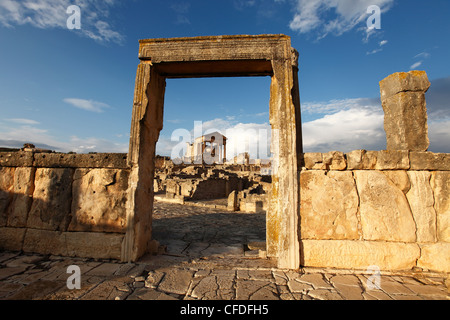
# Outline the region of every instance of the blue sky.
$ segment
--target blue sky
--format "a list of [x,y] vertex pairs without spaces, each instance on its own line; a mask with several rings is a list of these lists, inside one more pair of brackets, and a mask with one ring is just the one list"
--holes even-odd
[[[356,149],[381,150],[386,147],[383,126],[383,113],[379,99],[379,81],[396,71],[425,70],[432,84],[427,96],[429,121],[430,150],[436,152],[450,152],[450,43],[447,38],[450,31],[450,2],[446,0],[419,1],[415,0],[246,0],[211,1],[92,0],[0,0],[0,146],[20,147],[27,141],[38,146],[64,152],[127,152],[128,148],[135,77],[138,63],[138,39],[214,35],[251,34],[285,34],[291,36],[292,46],[300,52],[300,95],[302,110],[304,152],[349,151]],[[268,130],[269,77],[244,78],[170,79],[167,83],[165,102],[164,126],[157,149],[159,154],[169,155],[177,141],[171,141],[171,134],[178,128],[193,130],[195,121],[203,121],[203,130],[216,129],[224,133],[228,130],[239,129],[249,132]],[[367,9],[371,4],[381,7],[381,29],[367,30]],[[66,21],[71,15],[65,11],[72,3],[80,7],[81,29],[68,30]]]

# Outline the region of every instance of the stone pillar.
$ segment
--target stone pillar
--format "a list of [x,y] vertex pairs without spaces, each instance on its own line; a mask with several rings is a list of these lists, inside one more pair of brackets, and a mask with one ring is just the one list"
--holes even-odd
[[380,82],[381,99],[383,108],[385,114],[384,125],[387,141],[387,150],[427,151],[429,144],[425,94],[431,85],[425,71],[412,71],[407,73],[403,72],[392,74]]

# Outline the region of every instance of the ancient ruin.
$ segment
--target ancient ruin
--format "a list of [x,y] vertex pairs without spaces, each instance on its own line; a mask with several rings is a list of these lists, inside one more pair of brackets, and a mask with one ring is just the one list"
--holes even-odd
[[[303,153],[302,144],[297,53],[291,46],[289,37],[283,35],[229,36],[140,40],[139,58],[132,116],[129,154],[67,154],[43,152],[34,148],[15,152],[0,152],[0,249],[67,256],[114,259],[137,262],[146,252],[158,252],[157,241],[152,234],[152,212],[155,199],[187,205],[210,205],[223,210],[266,213],[266,255],[277,262],[279,269],[297,269],[301,267],[336,268],[362,270],[374,265],[383,270],[410,270],[414,268],[446,273],[450,273],[450,155],[427,152],[429,146],[425,94],[430,85],[425,72],[396,73],[379,82],[385,118],[387,150],[377,151],[358,150],[351,152]],[[213,148],[217,135],[203,137],[189,149],[188,159],[197,160],[198,155],[214,149],[217,160],[212,163],[173,164],[173,160],[155,155],[155,147],[163,124],[165,79],[180,77],[219,77],[224,76],[271,76],[270,121],[273,130],[280,136],[272,141],[271,151],[274,155],[270,163],[251,163],[245,155],[229,164],[224,160],[226,153],[226,136]]]

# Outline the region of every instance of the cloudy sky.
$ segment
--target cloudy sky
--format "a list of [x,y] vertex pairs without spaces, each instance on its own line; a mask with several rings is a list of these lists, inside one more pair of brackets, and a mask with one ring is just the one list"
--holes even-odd
[[[432,84],[427,96],[429,122],[430,150],[436,152],[450,152],[450,44],[448,40],[450,4],[448,0],[419,1],[415,0],[226,0],[222,1],[190,0],[131,0],[127,1],[109,0],[0,0],[0,147],[20,147],[27,142],[62,152],[127,152],[128,148],[139,39],[238,34],[286,34],[291,36],[292,44],[300,53],[300,90],[304,151],[308,152],[337,150],[347,152],[356,149],[381,150],[386,147],[382,110],[379,98],[379,81],[396,71],[425,70]],[[252,78],[225,78],[168,80],[165,101],[164,127],[157,148],[159,154],[169,156],[180,140],[176,133],[181,129],[194,135],[194,121],[202,121],[203,134],[217,129],[229,137],[235,148],[229,148],[228,157],[245,150],[246,146],[259,141],[258,156],[264,158],[265,148],[270,141],[270,130],[268,109],[270,77]],[[380,29],[367,29],[367,22],[372,13],[366,10],[374,4],[380,8]],[[75,11],[67,10],[72,4],[80,8],[80,29],[72,28],[76,21]]]

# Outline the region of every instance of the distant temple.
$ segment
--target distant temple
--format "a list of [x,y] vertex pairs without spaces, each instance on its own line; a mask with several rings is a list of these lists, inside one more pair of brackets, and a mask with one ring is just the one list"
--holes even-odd
[[183,160],[193,163],[205,163],[209,164],[220,163],[226,163],[226,144],[227,138],[223,135],[218,132],[214,132],[209,134],[196,138],[193,143],[187,143],[187,147],[185,155]]

